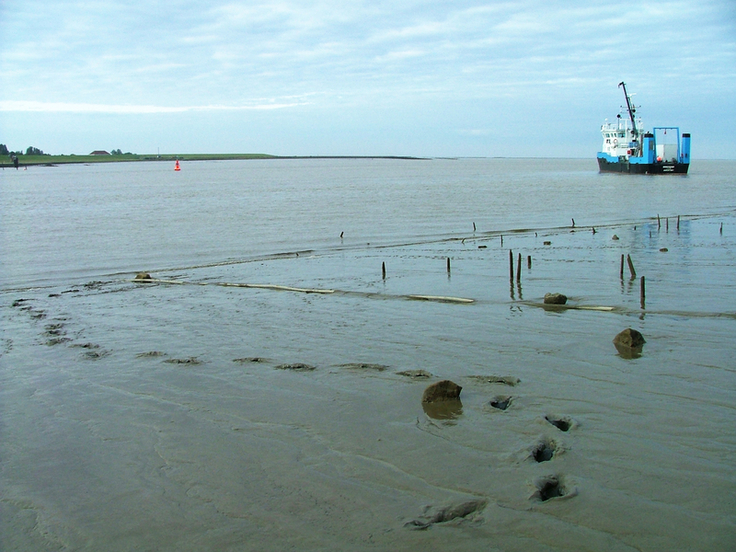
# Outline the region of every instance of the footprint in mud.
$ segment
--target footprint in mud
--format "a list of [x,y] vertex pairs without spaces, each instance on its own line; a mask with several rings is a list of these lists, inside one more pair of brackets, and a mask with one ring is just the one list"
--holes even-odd
[[50,323],[45,326],[44,335],[48,338],[46,342],[47,347],[57,345],[71,341],[69,337],[64,337],[66,334],[63,323]]
[[416,530],[423,530],[427,529],[436,523],[444,523],[457,520],[458,522],[475,519],[477,514],[484,509],[488,501],[484,499],[475,499],[469,501],[439,508],[434,508],[427,506],[423,514],[420,518],[410,521],[404,524],[405,527]]
[[149,352],[139,353],[136,356],[136,358],[155,358],[159,357],[166,356],[166,353],[159,351],[147,351]]
[[[104,350],[88,350],[80,355],[80,358],[87,360],[98,360],[107,356],[110,354],[110,351]],[[95,346],[98,347],[100,346]]]
[[386,370],[388,366],[380,364],[362,363],[348,363],[339,365],[338,367],[352,370],[369,371],[375,371],[382,372]]
[[267,359],[266,359],[262,357],[245,357],[243,358],[239,358],[233,359],[233,362],[244,364],[249,363],[262,363],[267,362]]
[[67,337],[54,337],[52,338],[47,340],[46,343],[47,346],[53,346],[69,342],[71,341],[71,339]]
[[550,475],[539,478],[534,482],[537,490],[529,499],[545,502],[552,499],[569,498],[577,495],[577,489],[567,487],[562,477],[558,475]]
[[82,286],[87,290],[99,290],[103,288],[103,287],[112,282],[96,281],[92,281],[87,283]]
[[490,406],[496,409],[504,411],[508,409],[512,402],[513,398],[509,396],[496,396],[489,402]]
[[198,365],[202,362],[195,357],[189,357],[181,359],[176,358],[168,359],[162,362],[171,364],[186,365]]
[[276,366],[276,369],[283,370],[287,370],[299,372],[314,371],[316,368],[310,365],[302,363],[294,363],[292,364],[283,364]]
[[60,336],[66,334],[64,330],[64,323],[57,323],[55,324],[47,324],[45,327],[45,335],[50,336]]
[[421,369],[417,369],[413,370],[408,370],[397,372],[397,376],[398,375],[406,377],[413,379],[429,379],[434,376],[430,373]]
[[567,416],[546,415],[544,418],[547,422],[556,427],[561,431],[566,432],[576,426],[577,424],[573,419]]
[[531,451],[530,456],[532,458],[538,463],[549,461],[559,452],[563,449],[553,440],[547,439],[546,438],[541,440],[535,445]]
[[510,376],[482,375],[473,375],[468,377],[468,379],[472,379],[477,381],[481,383],[496,384],[501,384],[511,386],[515,386],[520,383],[520,379],[516,377]]
[[75,344],[70,347],[72,347],[88,349],[88,350],[99,349],[101,345],[87,342],[89,343],[79,344]]

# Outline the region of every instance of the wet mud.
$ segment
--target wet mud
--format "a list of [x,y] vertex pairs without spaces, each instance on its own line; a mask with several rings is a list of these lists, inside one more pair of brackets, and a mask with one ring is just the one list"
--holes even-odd
[[[559,536],[565,530],[564,545],[604,550],[653,549],[662,542],[692,544],[693,518],[719,533],[714,542],[726,542],[728,516],[713,497],[723,484],[721,436],[731,431],[718,415],[730,402],[723,383],[702,385],[703,375],[719,380],[719,360],[680,360],[673,338],[683,312],[662,322],[664,308],[645,312],[629,305],[612,311],[545,310],[489,293],[457,293],[480,297],[472,306],[436,301],[363,301],[364,297],[407,298],[417,287],[413,281],[390,289],[399,279],[394,262],[387,283],[365,280],[366,295],[308,293],[309,289],[339,289],[339,281],[321,276],[292,287],[239,289],[231,286],[148,286],[106,278],[53,293],[21,291],[2,307],[20,336],[3,337],[3,360],[20,361],[19,348],[41,355],[31,379],[14,374],[19,398],[7,413],[20,425],[22,408],[36,408],[10,451],[15,455],[28,437],[58,460],[36,490],[22,468],[31,457],[17,454],[8,464],[31,491],[45,496],[44,504],[27,507],[39,515],[27,531],[44,526],[44,510],[62,512],[64,501],[84,489],[84,503],[112,518],[150,503],[133,523],[135,536],[180,519],[188,539],[228,533],[263,546],[262,532],[280,544],[313,549],[345,542],[356,549],[405,549],[433,549],[417,536],[438,535],[445,550],[458,534],[477,550],[486,547],[560,549]],[[652,337],[646,353],[634,362],[613,350],[610,336],[624,325],[622,319],[643,325]],[[85,542],[115,542],[78,518],[79,539],[55,528],[58,548],[83,549]],[[429,383],[448,378],[463,384],[462,398],[423,403],[422,392]],[[713,347],[731,334],[709,319],[698,323]],[[676,469],[685,462],[700,484],[689,488]],[[538,276],[564,250],[550,251],[534,268]],[[623,281],[620,302],[624,304],[637,289]],[[479,258],[495,251],[470,244],[466,249]],[[129,289],[135,307],[111,296]],[[462,263],[454,262],[453,283],[463,281]],[[190,267],[182,270],[182,279],[205,279]],[[671,473],[680,485],[660,484],[662,472]],[[142,549],[148,543],[140,536],[129,541]],[[606,303],[590,292],[589,304]],[[676,429],[660,423],[666,414]],[[487,367],[504,375],[482,375]],[[301,294],[273,293],[293,289]]]

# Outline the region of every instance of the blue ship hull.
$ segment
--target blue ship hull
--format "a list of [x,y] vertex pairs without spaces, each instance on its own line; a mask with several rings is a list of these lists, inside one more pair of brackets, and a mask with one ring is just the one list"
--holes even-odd
[[634,158],[626,159],[620,159],[610,158],[609,160],[605,154],[599,154],[598,159],[599,168],[601,172],[608,172],[632,174],[687,174],[689,167],[689,163],[669,162],[641,163],[631,162]]

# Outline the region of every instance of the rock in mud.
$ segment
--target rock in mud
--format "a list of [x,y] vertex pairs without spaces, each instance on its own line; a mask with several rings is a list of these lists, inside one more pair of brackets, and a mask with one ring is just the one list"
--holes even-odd
[[631,348],[642,347],[646,341],[640,332],[631,328],[627,328],[614,337],[613,343],[616,345]]
[[568,297],[563,294],[559,293],[546,293],[544,297],[544,304],[561,305],[566,305]]
[[140,272],[135,276],[134,281],[139,282],[149,282],[153,279],[152,278],[150,274],[145,272]]
[[643,344],[646,342],[641,333],[630,328],[628,328],[618,334],[613,341],[615,347],[621,357],[629,360],[638,358],[642,355]]
[[422,398],[422,402],[436,402],[454,400],[458,400],[462,389],[462,387],[449,380],[444,380],[428,386],[425,390]]

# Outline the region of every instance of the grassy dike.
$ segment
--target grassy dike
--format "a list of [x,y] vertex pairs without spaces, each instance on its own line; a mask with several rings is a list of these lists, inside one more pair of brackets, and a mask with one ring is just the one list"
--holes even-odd
[[[149,154],[130,154],[94,156],[90,155],[22,155],[18,157],[20,167],[33,166],[54,166],[66,164],[83,164],[152,161],[163,161],[172,162],[176,160],[187,161],[236,160],[277,159],[390,159],[421,160],[427,158],[407,156],[281,156],[257,153],[247,154],[167,154],[163,155]],[[0,161],[0,168],[14,168],[13,164],[9,157]]]
[[[79,164],[146,161],[173,161],[177,159],[183,161],[206,160],[229,160],[252,159],[272,159],[278,156],[263,154],[181,154],[175,155],[137,154],[123,154],[121,155],[22,155],[18,157],[20,166],[49,166],[67,164]],[[8,156],[0,165],[5,168],[14,166],[12,162]]]

